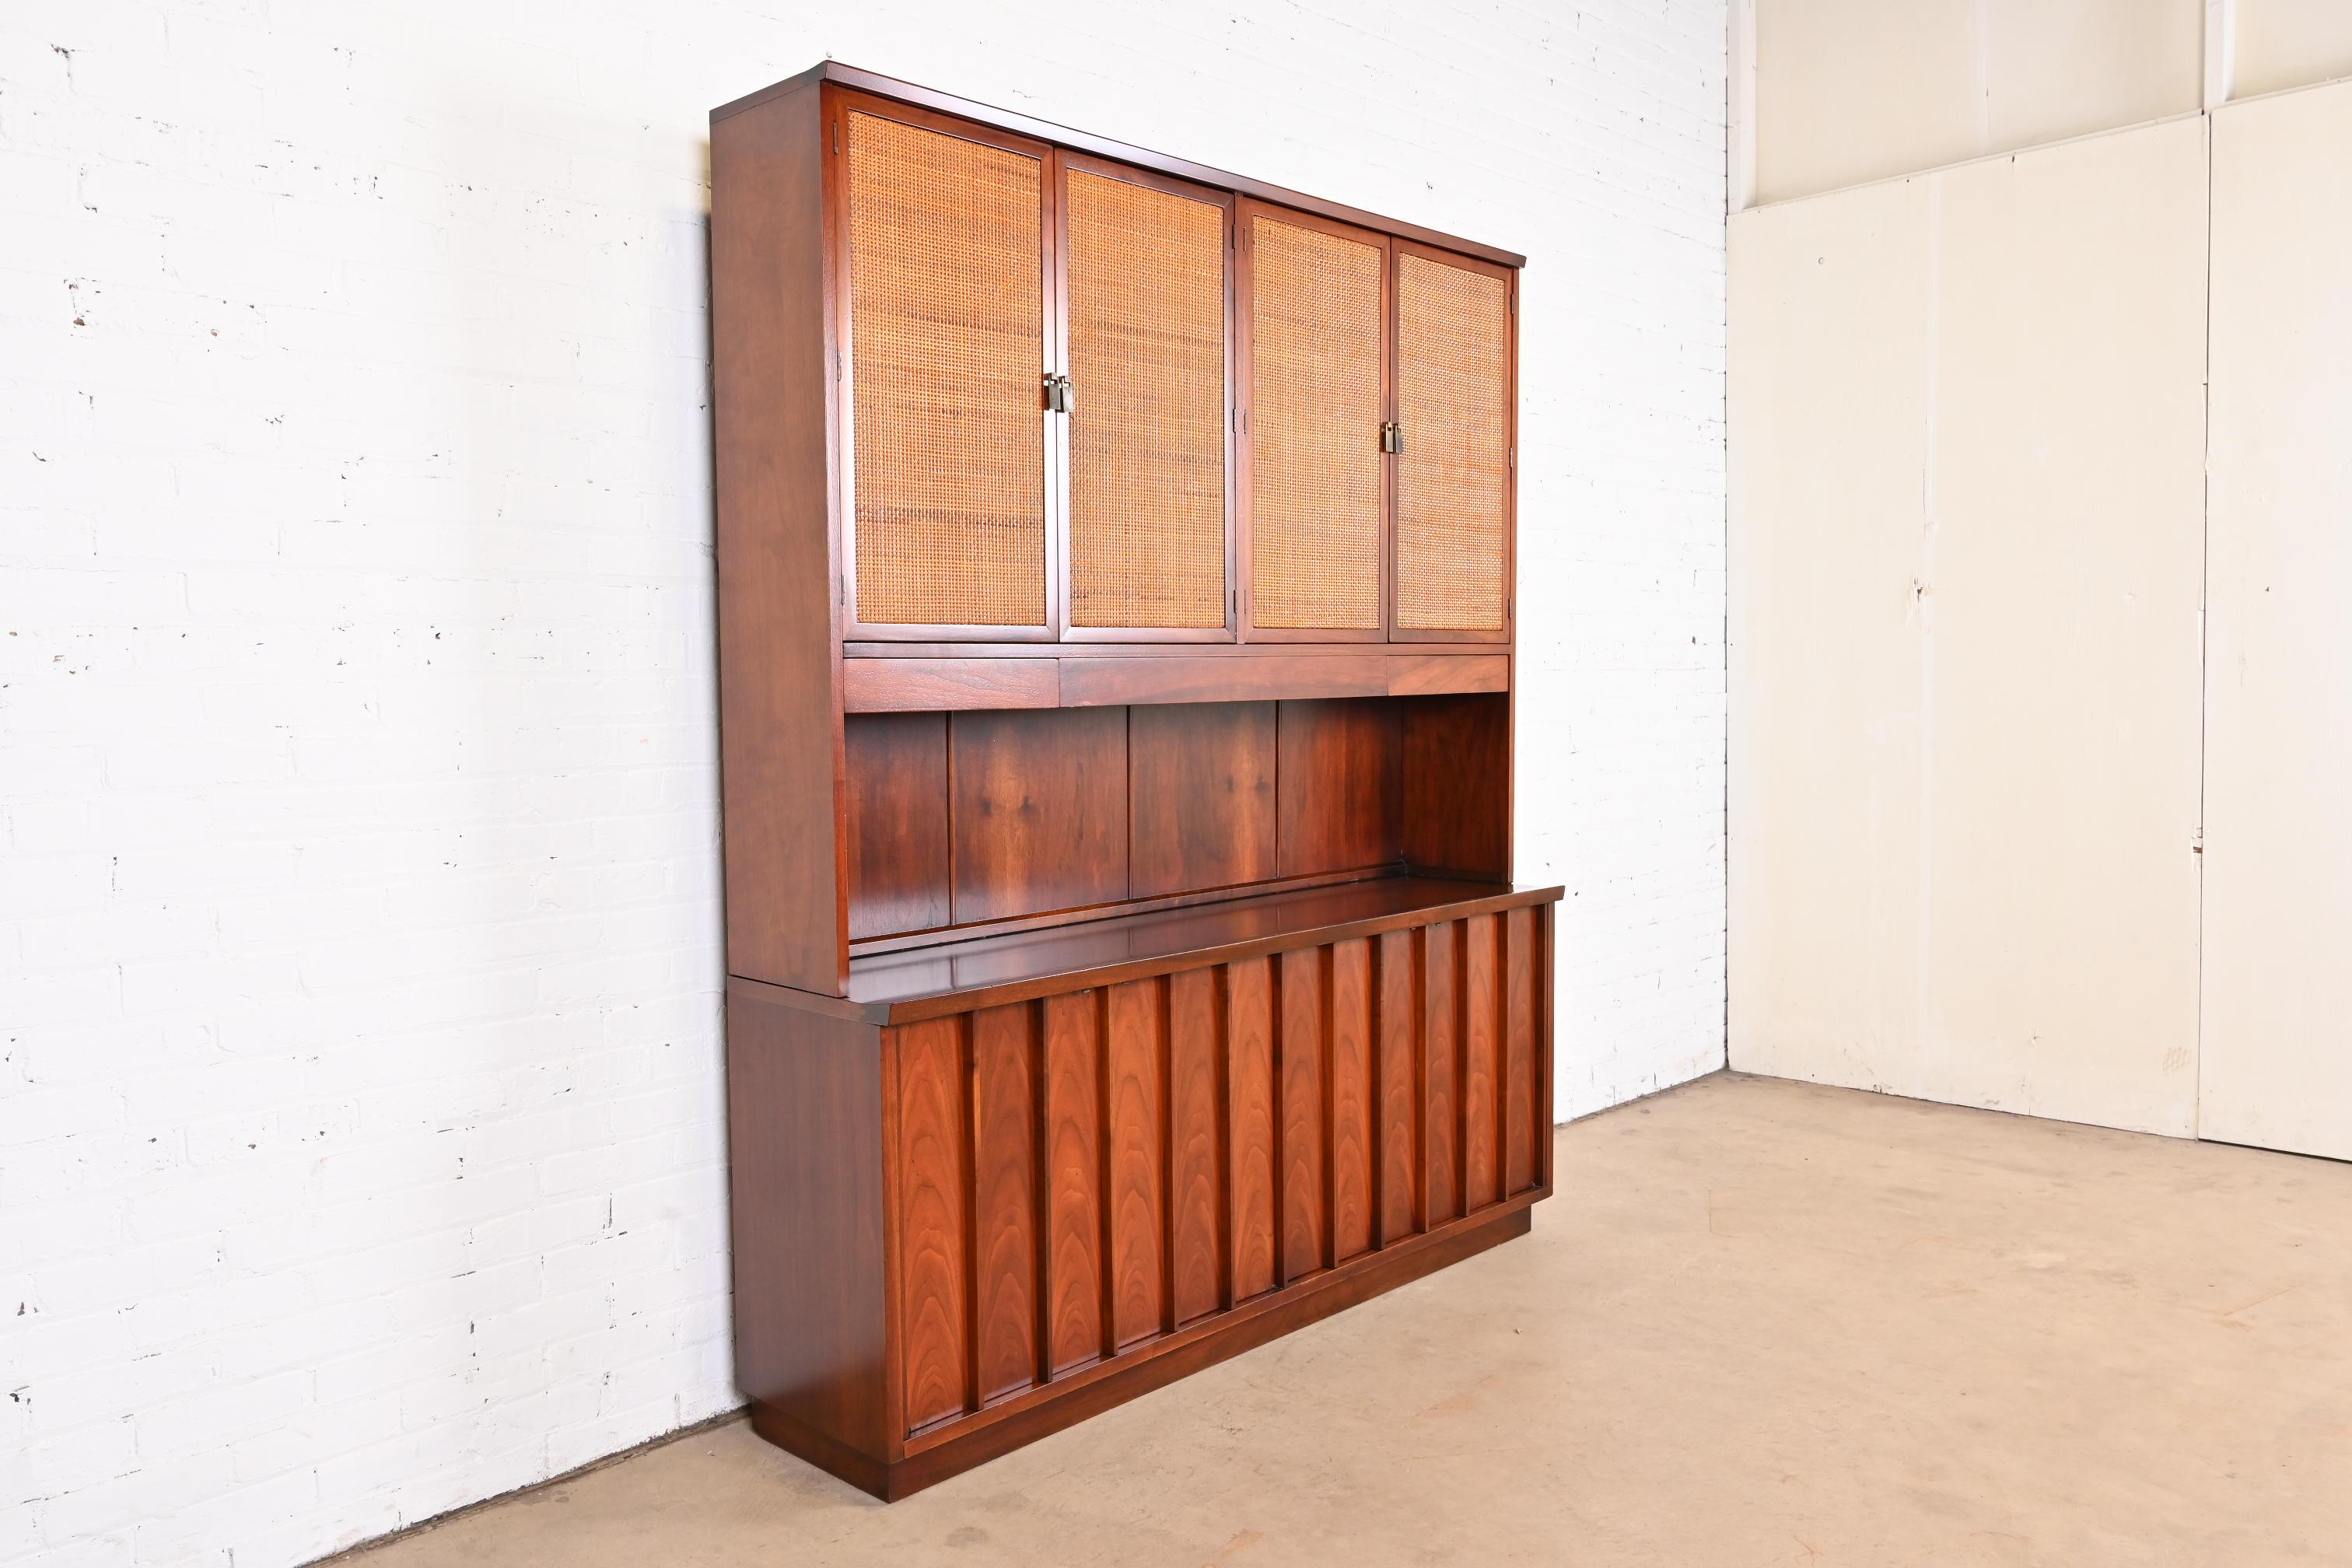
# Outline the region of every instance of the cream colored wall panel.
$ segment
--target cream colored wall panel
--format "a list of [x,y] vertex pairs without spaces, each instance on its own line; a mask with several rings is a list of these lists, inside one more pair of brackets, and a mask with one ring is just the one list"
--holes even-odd
[[2235,0],[2237,24],[2233,95],[2238,98],[2352,77],[2352,0]]
[[2205,0],[1981,0],[1986,33],[1987,153],[2011,151],[2199,110],[2201,106]]
[[1914,1090],[1927,1097],[2166,1132],[2193,1131],[2196,1078],[2200,608],[2202,538],[2205,122],[2194,118],[1958,170],[1942,176],[1931,542],[1924,578],[1934,604],[1927,921],[1927,1016]]
[[1927,457],[1930,237],[1927,187],[1906,181],[1737,216],[1729,226],[1730,683],[1728,797],[1730,1060],[1743,1069],[1868,1086],[1882,1058],[1911,1053],[1918,993],[1913,918],[1918,904],[1922,657],[1916,583]]
[[2352,190],[2341,165],[2352,141],[2352,84],[2229,106],[2213,116],[2212,321],[2204,1009],[2200,1131],[2210,1138],[2352,1159],[2352,1014],[2343,986],[2352,939],[2352,650],[2345,606],[2352,602]]
[[1755,0],[1755,199],[1769,203],[1951,163],[1985,151],[1976,0]]
[[2201,105],[2204,3],[2200,0],[1754,0],[1756,200],[1769,203],[2195,110]]
[[2199,683],[2203,331],[2203,121],[2188,120],[1746,215],[1733,221],[1731,246],[1731,1065],[1739,1068],[2125,1127],[2186,1134],[2194,1129]]

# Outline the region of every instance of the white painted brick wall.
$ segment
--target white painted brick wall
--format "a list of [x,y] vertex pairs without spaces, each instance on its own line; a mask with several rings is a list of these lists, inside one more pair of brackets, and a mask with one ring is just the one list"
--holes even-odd
[[17,0],[0,14],[0,1563],[286,1565],[551,1474],[729,1407],[704,258],[708,108],[832,55],[1524,250],[1522,873],[1568,883],[1559,966],[1561,1111],[1580,1113],[1718,1066],[1722,1050],[1724,0],[1602,0],[1596,4],[1162,3],[558,4],[553,0]]

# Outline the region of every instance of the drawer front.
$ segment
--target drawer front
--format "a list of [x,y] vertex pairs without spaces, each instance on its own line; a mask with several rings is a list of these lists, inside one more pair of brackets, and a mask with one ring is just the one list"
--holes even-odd
[[898,1293],[894,1357],[909,1452],[988,1407],[1052,1397],[1057,1381],[1139,1357],[1271,1294],[1301,1289],[1392,1247],[1475,1221],[1501,1202],[1549,1189],[1550,905],[1524,907],[895,1026],[885,1031],[886,1075],[897,1105],[890,1228]]

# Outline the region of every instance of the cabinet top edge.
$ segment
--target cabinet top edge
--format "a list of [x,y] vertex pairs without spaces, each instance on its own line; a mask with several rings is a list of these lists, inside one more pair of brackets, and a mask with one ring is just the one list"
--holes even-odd
[[1516,269],[1526,267],[1526,256],[1496,247],[1339,204],[1287,188],[926,88],[828,59],[796,75],[711,110],[712,123],[814,84],[827,82],[1097,155],[1493,262]]

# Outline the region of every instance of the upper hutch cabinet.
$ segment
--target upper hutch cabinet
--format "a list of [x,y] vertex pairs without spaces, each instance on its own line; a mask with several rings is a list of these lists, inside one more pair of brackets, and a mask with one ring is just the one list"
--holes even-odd
[[840,158],[850,404],[847,459],[853,501],[845,520],[854,567],[849,587],[855,627],[860,636],[1050,637],[1049,436],[1042,388],[1051,370],[1053,298],[1047,244],[1048,149],[1026,141],[845,95],[835,110]]

